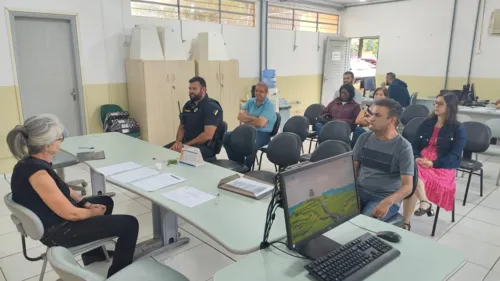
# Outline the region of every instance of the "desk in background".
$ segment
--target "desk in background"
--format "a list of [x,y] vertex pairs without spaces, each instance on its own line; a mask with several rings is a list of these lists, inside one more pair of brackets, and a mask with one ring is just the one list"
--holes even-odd
[[[229,251],[236,254],[247,254],[259,249],[260,242],[262,241],[266,215],[270,197],[256,200],[227,191],[218,189],[217,185],[221,179],[236,173],[208,163],[199,167],[194,167],[181,164],[166,166],[168,160],[179,158],[179,153],[118,133],[108,133],[67,138],[62,145],[63,150],[75,155],[79,152],[87,151],[78,147],[95,147],[95,151],[105,150],[106,159],[86,162],[91,168],[91,172],[96,173],[95,169],[115,164],[132,161],[144,166],[149,166],[153,168],[155,163],[164,162],[162,172],[167,172],[186,179],[185,182],[152,192],[148,192],[129,184],[125,184],[108,179],[106,180],[153,202],[153,227],[155,240],[141,245],[146,253],[152,249],[162,247],[164,251],[187,242],[186,238],[180,240],[177,236],[178,232],[177,216],[181,217],[208,235]],[[193,208],[189,208],[160,196],[164,193],[183,186],[189,186],[214,195],[220,194],[219,198],[200,205]],[[277,216],[270,237],[270,241],[276,241],[284,238],[286,234],[283,216]],[[163,251],[153,253],[158,254]]]
[[[409,281],[439,281],[448,279],[465,264],[465,259],[455,251],[427,238],[417,235],[402,229],[368,217],[360,215],[351,220],[355,225],[347,222],[327,233],[326,236],[342,244],[346,243],[369,231],[356,226],[357,225],[375,232],[386,230],[394,231],[400,234],[403,238],[401,242],[396,244],[390,244],[400,251],[401,255],[395,260],[366,279],[366,281],[398,281],[402,280]],[[308,274],[304,267],[309,261],[289,256],[272,247],[256,252],[249,255],[245,258],[215,273],[214,281],[309,281],[313,280]],[[285,246],[277,243],[276,247],[288,251]]]
[[478,122],[485,123],[487,120],[496,118],[500,118],[500,110],[498,109],[493,108],[489,107],[473,107],[459,106],[458,110],[459,114],[463,114],[468,116],[472,118],[472,121],[476,121]]

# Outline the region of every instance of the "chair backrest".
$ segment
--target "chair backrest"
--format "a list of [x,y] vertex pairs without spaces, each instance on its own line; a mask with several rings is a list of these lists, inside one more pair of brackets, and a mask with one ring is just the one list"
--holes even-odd
[[108,113],[118,112],[122,112],[123,110],[119,105],[113,104],[105,104],[101,106],[100,110],[101,124],[104,124],[105,118]]
[[466,142],[465,146],[464,151],[471,152],[480,153],[485,151],[489,148],[492,136],[492,132],[490,128],[484,124],[479,122],[472,121],[468,121],[463,123],[466,133]]
[[286,122],[283,128],[283,132],[289,132],[297,134],[297,135],[301,138],[302,142],[309,136],[309,121],[306,117],[302,116],[293,116]]
[[418,92],[414,92],[410,97],[410,105],[414,105],[416,102],[418,96]]
[[271,163],[275,164],[281,168],[285,168],[291,165],[297,164],[299,162],[302,143],[301,139],[294,133],[286,132],[279,134],[274,138],[270,142],[267,149],[267,157]]
[[330,121],[324,125],[320,132],[319,139],[320,143],[330,140],[337,140],[342,141],[350,145],[351,143],[350,137],[351,133],[351,126],[347,123],[343,121],[334,120]]
[[279,112],[277,112],[276,115],[276,121],[273,127],[273,129],[270,134],[271,137],[277,136],[275,135],[278,133],[281,123],[281,116]]
[[323,142],[314,150],[314,151],[311,156],[309,161],[311,162],[315,162],[319,161],[339,155],[347,152],[351,151],[351,146],[346,143],[342,141],[338,140],[328,140]]
[[430,113],[428,108],[426,106],[422,105],[409,105],[404,111],[400,120],[403,125],[405,125],[410,121],[415,118],[420,117],[427,117]]
[[13,222],[16,226],[19,232],[23,235],[28,235],[31,239],[36,240],[40,240],[44,233],[44,228],[42,223],[38,216],[35,213],[23,206],[14,202],[12,199],[12,192],[4,196],[4,201],[11,213],[11,218]]
[[413,184],[411,193],[404,199],[408,199],[412,197],[416,191],[418,183],[418,167],[417,163],[414,162],[414,169]]
[[456,120],[462,123],[470,121],[472,121],[472,118],[470,116],[463,114],[457,114],[456,118],[458,119]]
[[485,123],[491,130],[492,134],[492,138],[496,138],[499,139],[500,137],[500,118],[496,118],[494,119],[490,119],[485,122]]
[[252,126],[244,124],[238,127],[231,133],[229,143],[232,148],[242,156],[247,156],[252,155],[255,151],[255,146],[257,134],[257,130]]
[[419,127],[425,119],[424,117],[418,117],[413,119],[407,123],[403,130],[402,135],[405,139],[411,143],[413,143],[415,140],[417,133],[417,131]]
[[308,106],[304,113],[304,117],[306,117],[309,121],[310,125],[314,125],[317,123],[317,119],[320,115],[321,113],[324,109],[325,108],[324,105],[320,104],[313,104],[309,106]]
[[48,261],[54,270],[62,280],[67,281],[101,281],[105,280],[105,278],[92,272],[91,272],[80,267],[76,261],[73,254],[67,249],[62,247],[52,247],[48,250],[47,255]]
[[221,121],[223,122],[217,127],[214,137],[215,138],[211,141],[215,141],[214,145],[213,143],[213,149],[214,147],[215,154],[219,154],[221,150],[223,145],[224,137],[227,132],[228,125],[227,124],[225,121]]

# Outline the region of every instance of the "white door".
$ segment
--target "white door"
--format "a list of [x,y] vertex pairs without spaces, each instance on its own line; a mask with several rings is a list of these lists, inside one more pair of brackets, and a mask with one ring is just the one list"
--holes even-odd
[[348,70],[349,46],[349,40],[342,40],[330,38],[324,43],[326,44],[324,61],[323,78],[321,101],[322,104],[326,106],[332,101],[335,93],[343,84],[343,73]]
[[68,130],[70,135],[79,135],[83,134],[79,102],[78,88],[78,82],[76,78],[75,50],[73,42],[72,26],[70,20],[25,17],[15,16],[13,22],[13,36],[17,70],[24,119],[36,115],[44,113],[51,113],[57,115]]

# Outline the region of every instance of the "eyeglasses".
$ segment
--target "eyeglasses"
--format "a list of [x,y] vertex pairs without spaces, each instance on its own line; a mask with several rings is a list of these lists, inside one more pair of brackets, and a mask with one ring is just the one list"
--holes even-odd
[[63,142],[65,138],[64,139],[64,135],[60,135],[62,136],[58,138],[54,141],[58,141]]
[[443,102],[435,102],[433,103],[435,107],[441,107],[445,106],[445,103]]

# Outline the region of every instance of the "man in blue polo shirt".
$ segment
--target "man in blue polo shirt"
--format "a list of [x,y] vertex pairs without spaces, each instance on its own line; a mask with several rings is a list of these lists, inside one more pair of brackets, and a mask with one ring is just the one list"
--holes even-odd
[[[255,151],[269,143],[271,137],[270,134],[272,131],[277,119],[275,109],[275,104],[267,98],[268,92],[268,86],[263,83],[256,84],[255,93],[255,98],[252,98],[243,105],[242,109],[238,115],[238,120],[245,124],[253,126],[257,129],[258,135],[257,135]],[[224,147],[227,153],[229,159],[244,164],[251,169],[254,163],[254,155],[245,158],[244,156],[238,154],[237,151],[233,150],[229,144],[229,138],[232,132],[227,132],[224,143]]]

